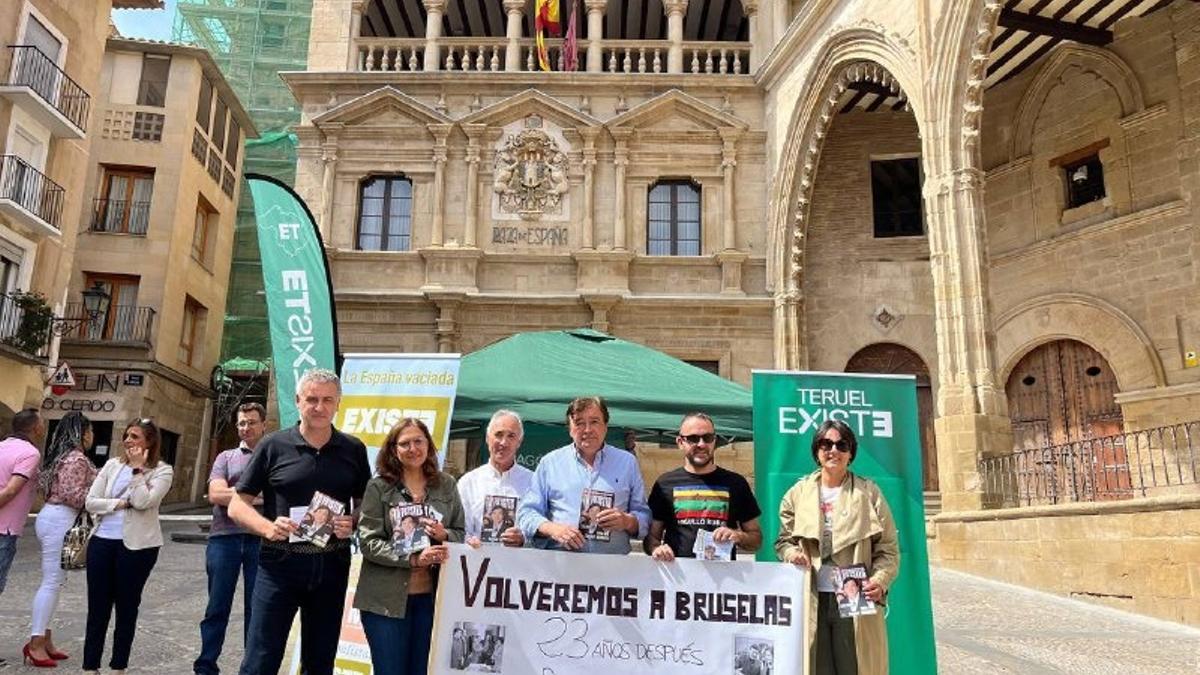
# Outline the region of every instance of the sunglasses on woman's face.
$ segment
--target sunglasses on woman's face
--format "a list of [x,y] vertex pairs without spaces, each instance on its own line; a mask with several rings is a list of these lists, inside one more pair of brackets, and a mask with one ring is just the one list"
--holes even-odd
[[833,449],[835,449],[840,452],[849,452],[850,446],[846,440],[840,440],[834,441],[827,438],[819,439],[817,446],[819,450],[827,452]]

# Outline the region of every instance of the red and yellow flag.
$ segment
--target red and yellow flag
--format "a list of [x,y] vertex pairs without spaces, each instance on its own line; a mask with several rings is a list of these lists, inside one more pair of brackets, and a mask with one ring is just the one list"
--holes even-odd
[[535,25],[537,56],[540,69],[544,71],[551,71],[548,51],[545,44],[545,32],[549,31],[551,35],[557,36],[561,34],[561,28],[559,8],[559,0],[536,0],[535,11]]

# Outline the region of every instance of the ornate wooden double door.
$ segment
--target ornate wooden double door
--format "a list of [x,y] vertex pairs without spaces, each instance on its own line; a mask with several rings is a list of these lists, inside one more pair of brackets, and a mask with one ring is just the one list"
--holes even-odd
[[1023,497],[1040,497],[1055,501],[1062,499],[1111,499],[1127,496],[1129,487],[1129,471],[1124,444],[1122,411],[1114,398],[1119,389],[1114,372],[1101,354],[1084,343],[1072,340],[1059,340],[1039,346],[1022,358],[1008,378],[1006,392],[1013,429],[1019,488]]

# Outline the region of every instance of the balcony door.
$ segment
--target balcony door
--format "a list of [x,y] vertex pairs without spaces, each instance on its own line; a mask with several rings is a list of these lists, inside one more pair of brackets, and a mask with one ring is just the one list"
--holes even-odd
[[20,44],[34,47],[58,68],[47,68],[44,62],[33,53],[15,60],[14,68],[17,81],[25,83],[30,86],[45,100],[55,106],[59,105],[60,91],[63,75],[61,71],[63,52],[63,43],[44,23],[31,13],[27,18],[24,34]]
[[117,341],[129,341],[139,334],[136,325],[139,277],[122,275],[87,274],[85,278],[85,288],[90,288],[97,284],[110,296],[109,308],[106,314],[98,320],[87,325],[87,339],[94,341],[108,340]]
[[147,170],[106,168],[104,185],[100,203],[97,209],[97,229],[104,232],[138,234],[145,234],[148,228],[148,220],[153,189],[154,173]]

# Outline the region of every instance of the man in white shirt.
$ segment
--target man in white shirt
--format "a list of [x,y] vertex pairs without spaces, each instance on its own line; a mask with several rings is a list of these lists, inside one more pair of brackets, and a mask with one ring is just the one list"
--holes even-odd
[[[523,426],[520,416],[515,412],[502,409],[493,414],[487,428],[486,440],[489,451],[489,462],[465,474],[458,482],[458,487],[465,512],[467,543],[477,547],[481,544],[480,537],[486,515],[484,511],[489,497],[513,497],[516,504],[530,487],[533,477],[532,471],[516,463],[516,456],[523,439]],[[514,525],[504,530],[498,538],[506,546],[521,547],[525,541],[522,532]],[[490,500],[494,503],[509,500]]]

